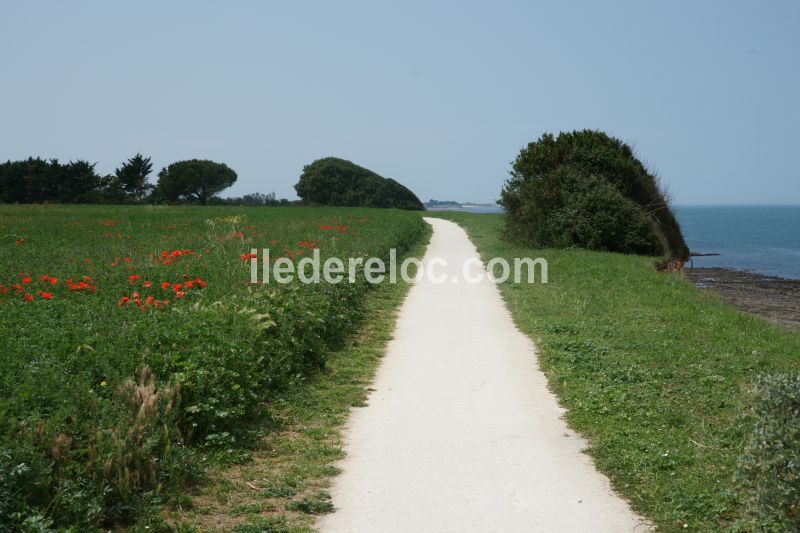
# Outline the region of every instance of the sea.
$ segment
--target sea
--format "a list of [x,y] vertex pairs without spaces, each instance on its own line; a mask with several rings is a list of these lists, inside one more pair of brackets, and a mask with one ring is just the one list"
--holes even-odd
[[686,241],[692,253],[718,253],[718,256],[692,257],[693,267],[720,267],[791,279],[800,279],[800,205],[794,206],[678,206],[674,208]]

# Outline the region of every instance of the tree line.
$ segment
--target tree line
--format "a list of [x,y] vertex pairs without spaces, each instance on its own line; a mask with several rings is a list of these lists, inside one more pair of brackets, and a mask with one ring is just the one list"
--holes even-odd
[[79,160],[62,163],[55,159],[30,158],[23,160],[0,163],[0,203],[103,203],[126,204],[151,203],[187,203],[229,205],[282,205],[290,202],[276,199],[274,193],[268,194],[257,193],[235,198],[218,198],[218,194],[238,180],[236,172],[223,163],[195,159],[175,162],[164,168],[158,173],[156,183],[151,183],[150,179],[153,169],[151,158],[138,153],[118,167],[113,174],[101,175],[96,171],[96,164],[83,160]]

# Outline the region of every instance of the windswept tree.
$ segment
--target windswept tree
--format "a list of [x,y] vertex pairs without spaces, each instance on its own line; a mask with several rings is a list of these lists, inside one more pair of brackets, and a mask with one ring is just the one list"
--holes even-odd
[[131,200],[138,202],[142,201],[150,192],[154,186],[148,182],[148,178],[152,171],[151,157],[144,157],[138,152],[134,157],[129,159],[115,170],[115,176],[118,181],[119,186]]
[[628,145],[600,131],[584,130],[557,134],[545,134],[521,150],[513,164],[511,176],[504,185],[500,202],[506,210],[505,235],[513,240],[537,247],[580,247],[596,250],[653,255],[666,255],[668,259],[681,263],[689,258],[689,251],[668,201],[656,178],[635,155]]
[[372,171],[346,160],[333,157],[327,157],[315,161],[305,166],[295,189],[299,197],[305,202],[324,205],[359,207],[393,208],[411,210],[424,210],[423,204],[411,190],[392,179],[383,177]]
[[160,196],[169,202],[186,201],[193,201],[206,205],[210,199],[223,190],[231,186],[237,179],[237,173],[224,164],[208,160],[192,159],[173,163],[159,172],[157,191]]

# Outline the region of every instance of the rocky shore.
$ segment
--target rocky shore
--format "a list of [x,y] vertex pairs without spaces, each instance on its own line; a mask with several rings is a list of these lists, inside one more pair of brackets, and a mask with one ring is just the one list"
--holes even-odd
[[800,280],[794,280],[768,276],[749,272],[718,268],[687,268],[684,273],[701,290],[714,292],[724,301],[743,311],[755,314],[795,331],[800,331]]

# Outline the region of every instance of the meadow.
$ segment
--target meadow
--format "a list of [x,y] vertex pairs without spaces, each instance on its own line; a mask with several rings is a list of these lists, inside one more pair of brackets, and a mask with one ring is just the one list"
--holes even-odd
[[271,398],[301,385],[325,366],[328,355],[348,342],[364,318],[364,301],[372,286],[366,283],[251,286],[248,256],[251,248],[270,247],[272,257],[300,258],[319,248],[323,260],[327,257],[385,257],[393,247],[402,255],[427,235],[427,227],[417,214],[399,211],[339,208],[134,207],[44,206],[0,206],[0,523],[11,529],[69,526],[88,529],[135,522],[147,508],[179,500],[184,488],[205,478],[208,460],[234,460],[257,436]]
[[[797,392],[776,400],[789,415],[762,426],[768,437],[756,438],[756,443],[785,440],[785,449],[749,458],[746,449],[754,434],[753,390],[761,375],[796,375],[800,367],[800,336],[755,316],[744,314],[693,287],[681,274],[656,272],[655,258],[580,250],[538,250],[501,240],[501,216],[438,212],[432,215],[454,220],[465,228],[485,261],[493,257],[545,257],[549,264],[549,284],[503,284],[500,289],[518,327],[537,342],[540,363],[567,413],[567,421],[591,442],[589,451],[599,469],[609,476],[616,490],[630,501],[632,507],[664,531],[786,530],[785,525],[759,523],[760,517],[748,512],[748,499],[754,494],[792,514],[791,485],[796,486],[796,419]],[[773,485],[748,486],[740,468],[742,464],[753,466],[765,474],[783,477],[780,494]]]

